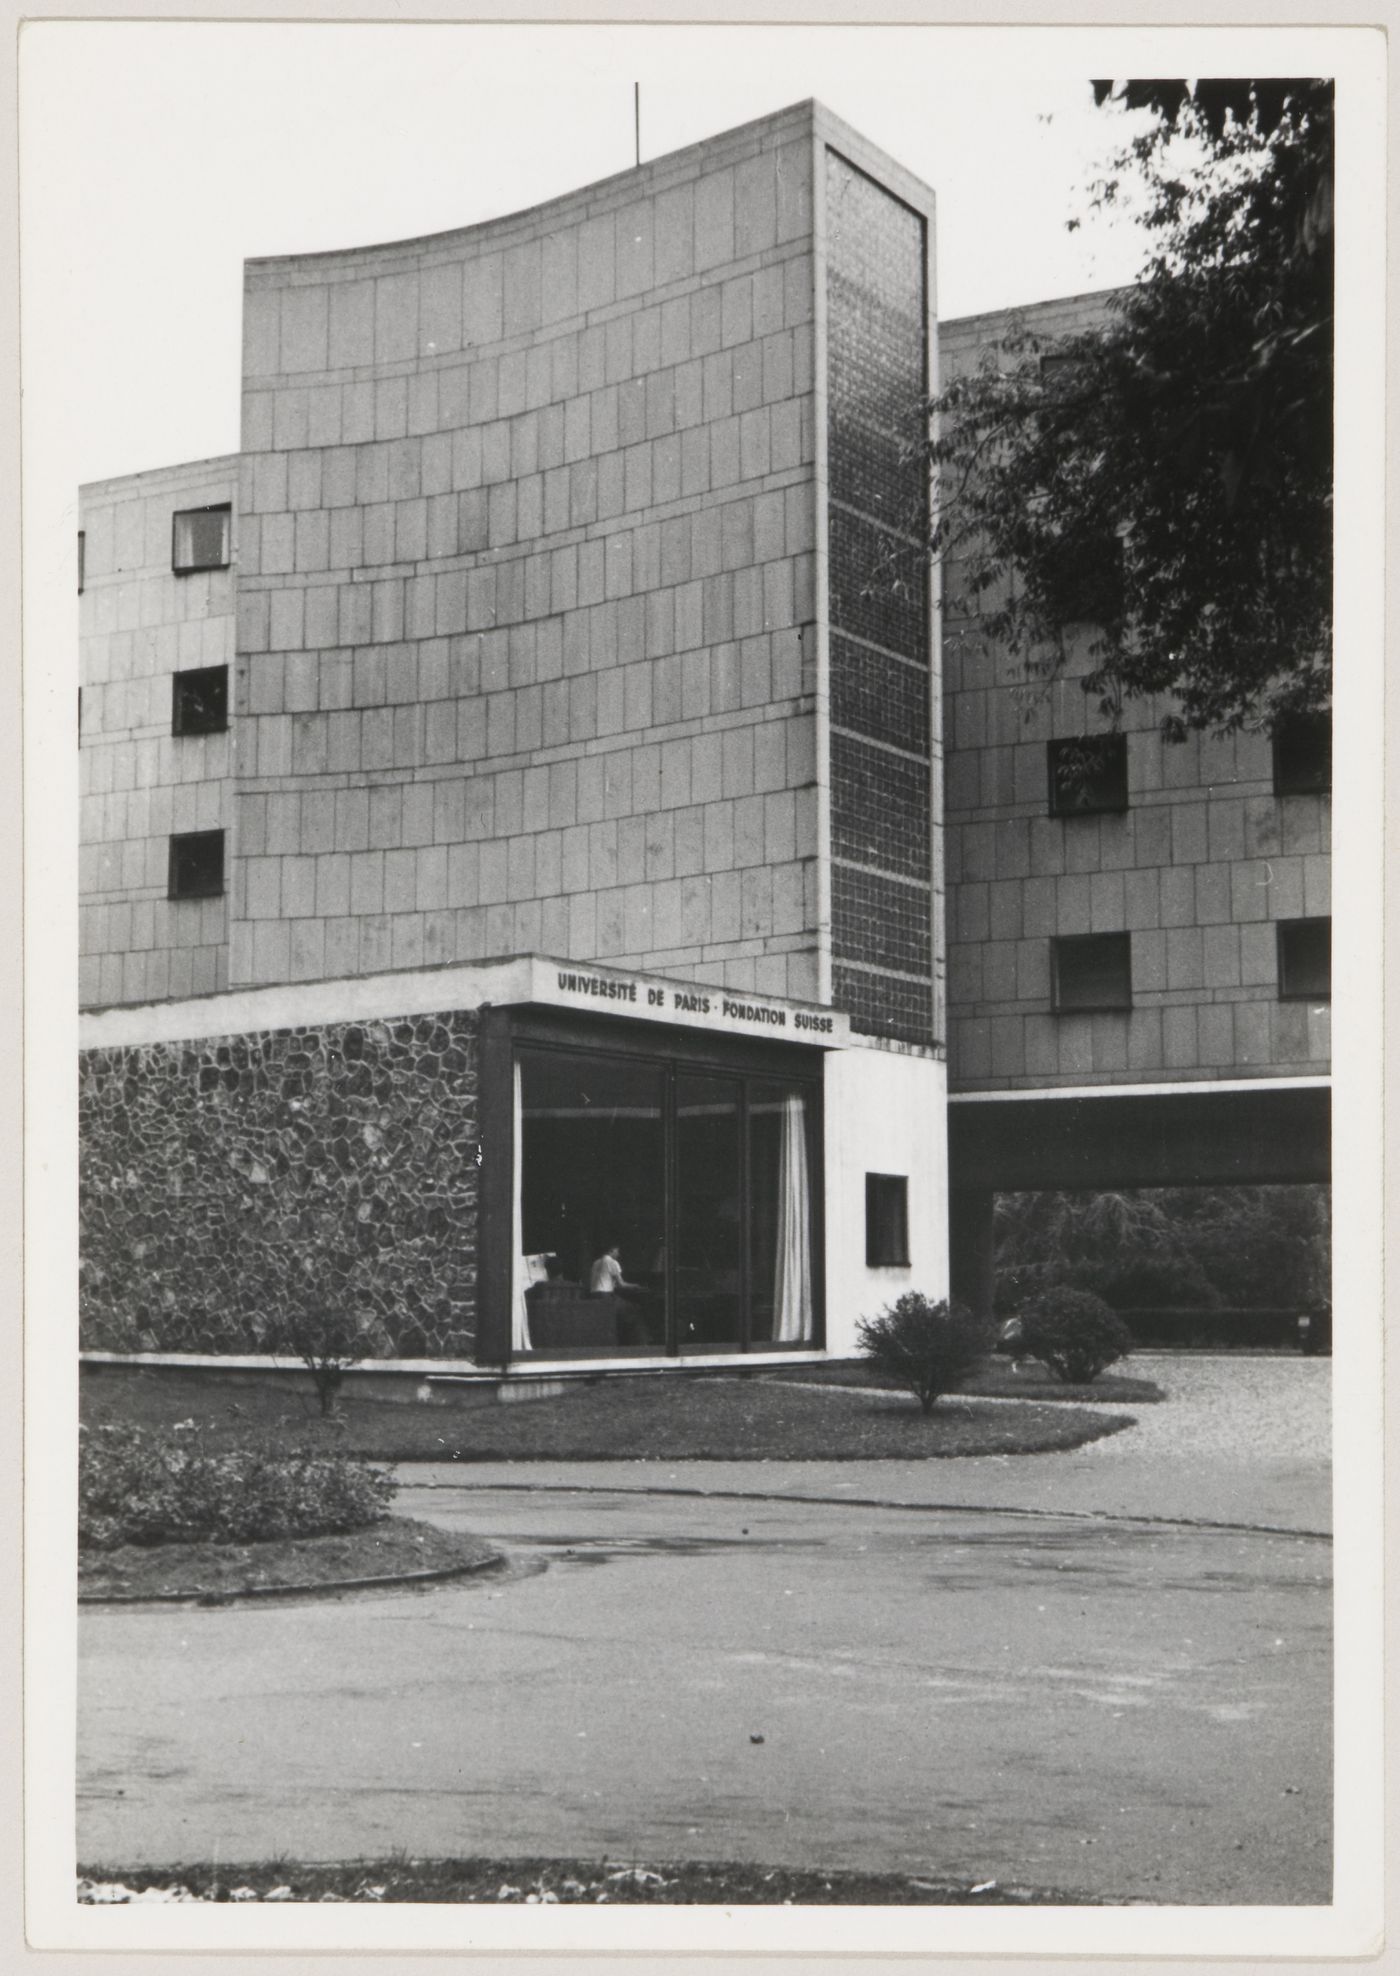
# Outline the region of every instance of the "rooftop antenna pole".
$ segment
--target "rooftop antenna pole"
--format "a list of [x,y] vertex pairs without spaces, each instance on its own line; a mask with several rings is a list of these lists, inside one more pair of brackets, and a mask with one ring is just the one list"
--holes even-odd
[[636,159],[636,165],[640,165],[641,158],[640,137],[640,82],[634,82],[634,124]]

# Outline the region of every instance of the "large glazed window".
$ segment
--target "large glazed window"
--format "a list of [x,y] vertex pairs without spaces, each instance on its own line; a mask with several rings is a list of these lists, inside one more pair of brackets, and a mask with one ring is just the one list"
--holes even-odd
[[664,1345],[666,1204],[662,1075],[656,1066],[598,1055],[531,1050],[520,1055],[520,1218],[530,1347],[534,1349],[643,1347]]
[[525,1045],[516,1050],[517,1160],[513,1349],[552,1355],[698,1353],[790,1348],[817,1343],[814,1205],[820,1177],[817,1084],[688,1064]]

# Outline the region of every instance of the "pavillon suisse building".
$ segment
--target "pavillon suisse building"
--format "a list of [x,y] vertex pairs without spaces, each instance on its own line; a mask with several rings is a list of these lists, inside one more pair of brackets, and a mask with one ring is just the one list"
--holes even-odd
[[[1030,706],[975,624],[938,618],[921,420],[929,393],[999,340],[1007,317],[935,322],[933,194],[825,110],[809,102],[518,215],[426,239],[247,264],[240,453],[85,487],[81,515],[82,1342],[89,1353],[265,1362],[276,1300],[258,1254],[355,1254],[374,1357],[415,1374],[853,1352],[856,1322],[909,1287],[987,1297],[997,1189],[1328,1177],[1328,743],[1324,731],[1162,744],[1153,707],[1132,710],[1066,806],[1055,749],[1105,726],[1071,677]],[[1104,306],[1092,296],[1021,312],[1047,333],[1080,326]]]

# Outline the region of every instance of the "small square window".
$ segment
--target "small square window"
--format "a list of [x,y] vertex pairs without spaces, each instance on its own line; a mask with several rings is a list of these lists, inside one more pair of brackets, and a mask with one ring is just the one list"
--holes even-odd
[[168,896],[172,899],[187,899],[220,896],[224,891],[224,833],[221,829],[172,835],[170,841]]
[[1129,1009],[1132,1005],[1130,936],[1127,932],[1053,938],[1052,945],[1053,1003],[1056,1012],[1105,1012]]
[[228,666],[186,669],[175,673],[172,682],[172,733],[178,737],[224,732],[228,726],[227,708]]
[[228,567],[230,560],[231,526],[231,504],[175,512],[173,520],[172,568],[177,575]]
[[1051,389],[1064,390],[1080,384],[1085,378],[1085,358],[1080,354],[1069,351],[1043,351],[1039,357],[1039,372],[1043,383]]
[[1318,1002],[1330,1000],[1331,955],[1330,944],[1331,917],[1277,922],[1279,996],[1281,1000]]
[[1047,744],[1047,764],[1050,814],[1060,816],[1124,812],[1128,808],[1127,743],[1125,734],[1110,734],[1052,741]]
[[85,531],[79,530],[77,536],[77,550],[78,594],[83,595],[85,584]]
[[1272,737],[1274,794],[1278,796],[1323,793],[1330,791],[1332,784],[1332,725],[1330,713],[1296,715],[1281,722]]
[[869,1267],[908,1266],[909,1260],[907,1193],[907,1176],[876,1173],[866,1173],[866,1262]]

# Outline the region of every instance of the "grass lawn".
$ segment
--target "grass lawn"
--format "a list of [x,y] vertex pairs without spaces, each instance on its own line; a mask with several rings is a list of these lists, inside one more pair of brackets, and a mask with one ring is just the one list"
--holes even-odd
[[83,1376],[83,1421],[121,1421],[158,1428],[192,1421],[207,1449],[250,1447],[280,1452],[336,1450],[387,1462],[630,1459],[800,1460],[897,1459],[1041,1453],[1078,1446],[1132,1425],[1131,1416],[1047,1399],[996,1405],[949,1395],[925,1419],[914,1400],[835,1382],[819,1385],[780,1377],[612,1378],[574,1384],[561,1396],[506,1404],[489,1399],[461,1405],[403,1403],[342,1395],[338,1419],[321,1421],[309,1390],[280,1386],[232,1385],[194,1372]]
[[[991,1359],[959,1389],[966,1396],[1105,1404],[1156,1404],[1168,1396],[1155,1382],[1109,1371],[1102,1374],[1090,1384],[1063,1383],[1036,1361],[1023,1361],[1021,1371],[1013,1371],[1010,1359],[999,1355]],[[770,1376],[814,1384],[871,1387],[881,1382],[862,1360],[792,1366]]]
[[205,1863],[157,1869],[84,1868],[77,1892],[80,1904],[140,1901],[211,1901],[411,1903],[526,1903],[780,1905],[1102,1905],[1083,1896],[981,1882],[975,1885],[900,1875],[773,1868],[741,1863],[688,1863],[521,1858],[513,1859],[412,1860],[396,1857],[387,1860],[306,1866],[280,1861],[247,1866]]
[[351,1581],[425,1573],[457,1573],[481,1568],[495,1561],[499,1553],[476,1537],[445,1532],[418,1521],[393,1516],[351,1533],[229,1544],[183,1542],[79,1554],[79,1601],[199,1598],[211,1604],[245,1594],[275,1594],[279,1588],[321,1587]]

